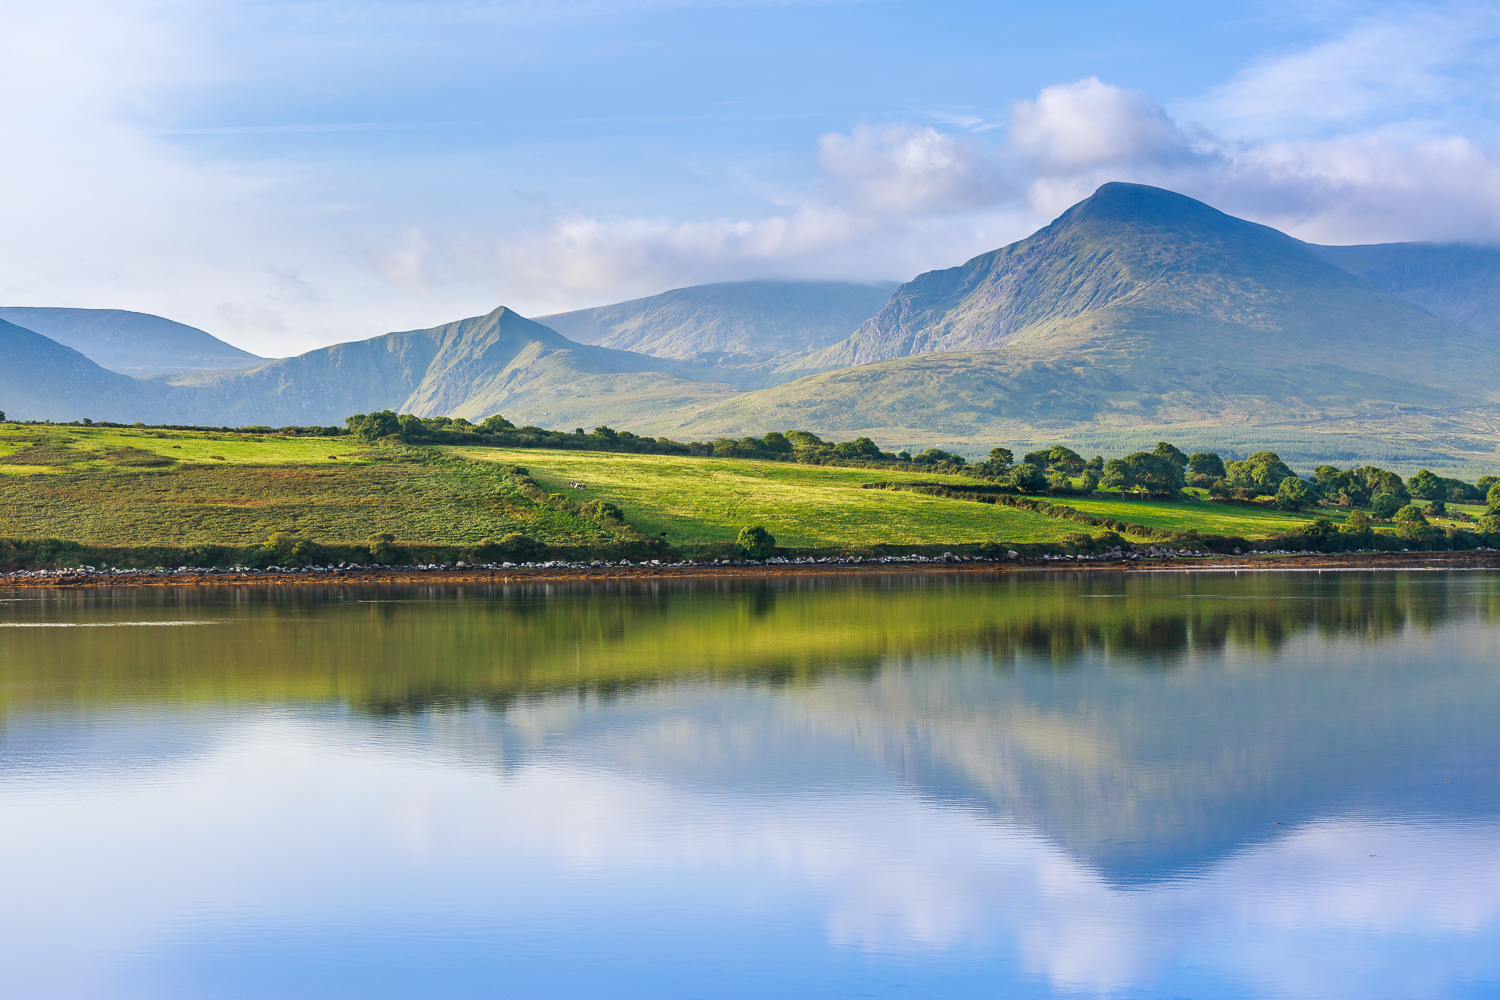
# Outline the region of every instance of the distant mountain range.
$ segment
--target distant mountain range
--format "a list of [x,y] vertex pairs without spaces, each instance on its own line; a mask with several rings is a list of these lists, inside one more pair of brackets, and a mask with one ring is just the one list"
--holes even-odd
[[537,320],[573,341],[637,352],[656,357],[687,359],[703,354],[802,353],[827,347],[840,341],[884,305],[899,283],[750,281],[689,287],[623,303],[541,317]]
[[1365,454],[1372,440],[1403,437],[1416,448],[1466,461],[1494,451],[1500,403],[1500,249],[1452,245],[1313,246],[1169,191],[1133,184],[1108,184],[1030,238],[897,286],[831,282],[744,282],[679,289],[649,298],[530,320],[507,309],[425,330],[396,333],[268,362],[171,320],[109,310],[3,309],[0,348],[13,362],[0,372],[0,409],[20,418],[140,420],[217,424],[337,423],[348,413],[384,409],[479,418],[498,411],[518,422],[566,429],[603,423],[686,439],[796,427],[840,437],[868,434],[884,444],[1006,442],[1174,437],[1253,441],[1306,434],[1344,440],[1349,454]]
[[28,329],[81,353],[99,365],[121,374],[141,376],[165,372],[184,372],[247,367],[267,360],[223,342],[202,330],[150,314],[110,309],[0,307],[0,319]]

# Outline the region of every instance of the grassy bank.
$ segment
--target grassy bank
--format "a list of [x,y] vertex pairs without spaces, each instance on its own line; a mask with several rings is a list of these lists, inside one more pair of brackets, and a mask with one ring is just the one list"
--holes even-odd
[[[1057,507],[968,502],[946,494],[976,481],[959,475],[704,456],[368,443],[351,437],[315,438],[241,432],[0,424],[0,567],[19,568],[88,564],[126,567],[268,565],[377,561],[389,563],[729,556],[741,529],[755,524],[769,530],[788,554],[1041,552],[1087,549],[1109,527],[1138,542],[1175,541],[1174,533],[1225,536],[1235,545],[1290,535],[1292,540],[1262,547],[1307,547],[1296,540],[1320,516],[1342,521],[1342,511],[1288,513],[1259,507],[1075,497],[1042,498]],[[1401,541],[1383,526],[1371,547],[1453,547],[1453,534],[1419,544]]]

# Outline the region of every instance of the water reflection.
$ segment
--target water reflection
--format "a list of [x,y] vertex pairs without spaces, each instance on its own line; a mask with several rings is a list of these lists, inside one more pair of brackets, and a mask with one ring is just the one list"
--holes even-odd
[[[40,595],[0,606],[0,876],[21,905],[0,916],[0,959],[39,994],[92,996],[483,995],[564,996],[968,995],[1491,996],[1500,982],[1500,734],[1500,577],[1435,573],[894,580],[509,589]],[[10,628],[114,621],[212,621],[201,628]]]

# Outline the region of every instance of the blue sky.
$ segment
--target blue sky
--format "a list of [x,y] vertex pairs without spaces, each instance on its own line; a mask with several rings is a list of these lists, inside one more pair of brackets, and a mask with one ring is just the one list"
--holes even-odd
[[1069,3],[402,2],[207,0],[0,0],[0,124],[8,141],[0,165],[0,304],[137,308],[192,323],[251,350],[277,355],[510,306],[532,316],[703,282],[758,277],[904,279],[1023,237],[1107,179],[1155,182],[1314,241],[1500,240],[1500,174],[1494,117],[1500,16],[1481,4]]

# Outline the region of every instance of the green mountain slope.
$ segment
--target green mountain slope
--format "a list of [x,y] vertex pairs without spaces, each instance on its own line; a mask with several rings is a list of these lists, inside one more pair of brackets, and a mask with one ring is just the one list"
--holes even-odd
[[491,313],[429,329],[394,333],[360,342],[341,344],[245,370],[156,377],[176,407],[196,422],[211,424],[338,424],[349,414],[389,408],[419,414],[478,418],[502,411],[513,419],[552,426],[620,422],[718,401],[736,390],[649,369],[653,358],[573,343],[549,329],[502,307]]
[[116,373],[99,366],[79,352],[22,327],[0,319],[0,408],[9,420],[47,420],[68,421],[83,418],[127,422],[172,422],[179,418],[176,411],[168,402],[163,387]]
[[574,341],[663,357],[686,359],[712,353],[744,354],[802,352],[823,348],[840,341],[883,306],[898,283],[890,282],[861,283],[830,281],[748,281],[688,287],[637,300],[537,318],[541,322]]
[[[1230,217],[1186,197],[1139,185],[1109,184],[1034,236],[956,268],[925,274],[898,289],[886,307],[845,342],[814,357],[855,364],[726,400],[668,428],[665,416],[647,428],[693,436],[789,425],[839,435],[867,433],[881,441],[998,441],[1164,427],[1309,427],[1363,434],[1414,430],[1412,411],[1459,411],[1500,403],[1500,347],[1333,266],[1300,242],[1274,230]],[[1474,433],[1493,438],[1493,424],[1477,424]]]
[[122,310],[18,307],[0,307],[0,317],[77,351],[103,367],[122,374],[140,376],[164,372],[186,372],[245,367],[267,360],[229,345],[202,330],[153,315]]
[[1485,334],[1500,334],[1500,248],[1454,244],[1398,243],[1390,244],[1343,246],[1309,246],[1316,255],[1388,292],[1409,301],[1446,320]]

